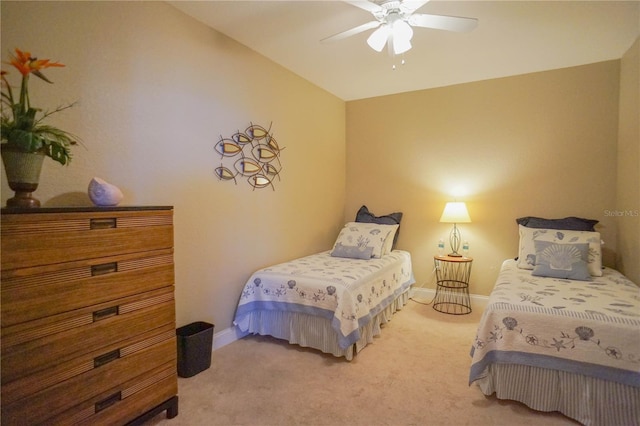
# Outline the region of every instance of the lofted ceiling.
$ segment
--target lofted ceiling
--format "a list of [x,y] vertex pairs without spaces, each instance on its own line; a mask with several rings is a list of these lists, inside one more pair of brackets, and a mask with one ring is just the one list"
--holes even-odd
[[346,101],[573,66],[621,58],[640,34],[640,1],[477,1],[432,0],[415,12],[477,18],[480,24],[469,34],[421,28],[414,28],[413,48],[404,54],[393,57],[385,50],[379,54],[365,43],[373,29],[333,43],[322,43],[323,39],[374,19],[369,12],[339,0],[255,1],[236,0],[232,1],[170,1],[174,7],[257,52],[340,98]]

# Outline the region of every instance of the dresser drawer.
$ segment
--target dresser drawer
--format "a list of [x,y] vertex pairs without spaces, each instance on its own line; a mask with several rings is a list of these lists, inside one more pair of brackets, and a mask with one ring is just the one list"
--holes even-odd
[[173,254],[171,249],[161,250],[51,265],[7,271],[2,273],[1,290],[1,323],[4,327],[93,305],[156,289],[173,285],[174,277]]
[[2,328],[2,357],[0,361],[2,372],[1,380],[3,386],[8,383],[60,363],[64,363],[81,355],[112,345],[166,324],[175,325],[175,314],[173,286],[118,300],[8,327]]
[[[120,399],[113,405],[79,421],[78,425],[96,426],[101,425],[123,425],[143,414],[151,408],[157,406],[175,396],[178,392],[177,381],[175,366],[173,368],[169,367],[152,375],[147,378],[138,378],[136,382],[131,382],[122,394]],[[145,382],[153,382],[147,386]],[[177,415],[177,402],[175,408]],[[143,388],[140,384],[144,384]]]
[[[75,424],[91,426],[104,425],[123,425],[143,414],[148,410],[166,401],[177,394],[177,378],[175,364],[170,364],[138,377],[122,386],[118,399],[111,405],[105,407],[104,401],[110,397],[115,399],[112,394],[103,395],[100,400],[76,414],[73,418]],[[58,422],[56,418],[46,425],[67,424],[72,423],[67,421]]]
[[[159,367],[168,368],[167,363],[174,367],[172,371],[175,377],[175,362],[176,354],[175,329],[160,334],[122,348],[118,352],[116,357],[107,354],[94,360],[94,368],[51,386],[42,389],[26,397],[13,402],[3,401],[2,414],[2,425],[52,423],[47,419],[57,416],[71,418],[76,417],[79,412],[85,411],[85,408],[74,408],[88,400],[95,410],[90,414],[101,411],[131,393],[133,385],[127,384],[134,377],[138,377],[147,371],[151,371]],[[144,383],[136,385],[145,387]]]
[[[18,401],[40,392],[47,388],[58,384],[98,368],[101,373],[106,370],[100,368],[117,359],[129,356],[163,341],[175,336],[175,324],[167,324],[129,339],[115,343],[79,356],[69,361],[63,362],[20,378],[2,386],[0,398],[3,404],[13,404]],[[175,350],[167,360],[176,358]]]
[[172,210],[158,210],[154,211],[125,211],[83,212],[59,214],[51,213],[15,214],[2,214],[1,240],[2,256],[0,261],[3,271],[7,270],[111,256],[150,250],[171,248],[173,244]]

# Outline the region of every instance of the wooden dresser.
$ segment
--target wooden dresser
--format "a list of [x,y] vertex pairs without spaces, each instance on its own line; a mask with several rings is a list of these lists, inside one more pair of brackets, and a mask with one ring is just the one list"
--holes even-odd
[[112,425],[139,423],[165,410],[169,419],[178,415],[173,254],[173,207],[131,207],[89,208],[1,209],[1,425],[73,424]]

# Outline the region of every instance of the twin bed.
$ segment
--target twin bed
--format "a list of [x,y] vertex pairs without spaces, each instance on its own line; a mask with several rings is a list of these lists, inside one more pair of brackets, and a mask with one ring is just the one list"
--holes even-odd
[[[640,289],[616,270],[601,267],[600,235],[587,227],[551,222],[540,224],[548,228],[529,228],[520,224],[520,247],[518,260],[510,259],[504,262],[482,318],[471,350],[472,362],[468,383],[476,383],[485,395],[496,394],[497,398],[519,401],[534,409],[542,411],[557,411],[585,425],[640,425]],[[573,228],[568,230],[548,227]]]
[[327,251],[263,269],[254,273],[243,289],[236,315],[235,323],[243,332],[277,337],[301,346],[315,348],[323,352],[351,360],[355,354],[373,340],[374,336],[380,334],[380,326],[390,320],[391,316],[408,301],[408,290],[413,281],[411,273],[411,260],[408,252],[396,250],[381,257],[368,260],[334,257]]
[[410,253],[394,249],[402,213],[396,213],[378,217],[370,213],[364,205],[356,216],[356,221],[347,223],[340,233],[332,250],[319,253],[259,270],[250,277],[242,291],[236,313],[234,323],[242,333],[268,335],[305,347],[309,347],[349,360],[379,334],[381,325],[389,321],[392,315],[406,304],[409,298],[409,288],[414,283]]

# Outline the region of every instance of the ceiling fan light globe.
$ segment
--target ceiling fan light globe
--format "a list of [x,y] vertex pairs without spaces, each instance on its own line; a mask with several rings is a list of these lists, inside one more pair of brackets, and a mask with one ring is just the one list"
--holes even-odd
[[403,38],[401,39],[411,40],[413,36],[413,30],[409,24],[405,21],[400,19],[393,22],[393,33],[395,38]]
[[404,53],[412,48],[412,46],[410,40],[406,38],[400,37],[394,37],[393,40],[393,49],[395,54],[400,54]]
[[367,40],[367,42],[370,47],[380,53],[386,44],[389,34],[389,28],[387,25],[383,25],[380,27],[371,34]]

